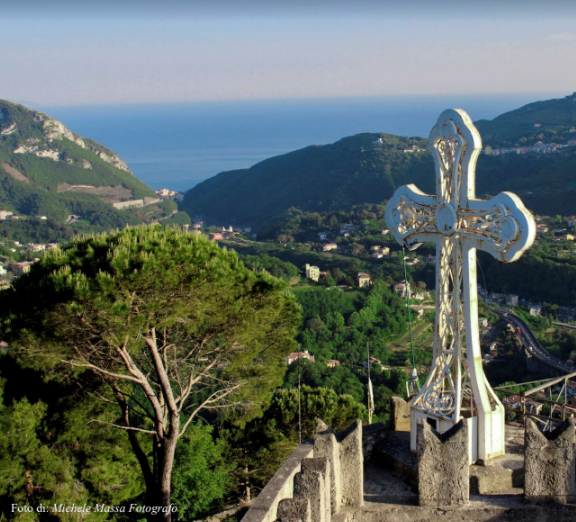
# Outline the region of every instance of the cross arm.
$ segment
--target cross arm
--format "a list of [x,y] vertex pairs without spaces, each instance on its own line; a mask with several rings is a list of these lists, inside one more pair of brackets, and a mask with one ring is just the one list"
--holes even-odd
[[468,199],[467,208],[459,209],[458,214],[462,239],[471,247],[488,252],[500,262],[508,263],[516,261],[533,244],[536,234],[536,225],[532,214],[527,210],[518,196],[509,192],[503,192],[489,200]]
[[437,229],[435,216],[436,204],[436,198],[421,191],[413,183],[398,188],[386,206],[386,223],[398,242],[410,250],[414,250],[422,243],[426,241],[435,241],[437,234]]

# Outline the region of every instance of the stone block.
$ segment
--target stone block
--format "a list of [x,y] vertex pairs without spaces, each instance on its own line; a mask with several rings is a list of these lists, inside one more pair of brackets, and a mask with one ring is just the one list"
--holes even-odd
[[298,521],[305,522],[312,522],[310,500],[306,498],[296,498],[294,499],[285,499],[279,502],[277,513],[277,522],[294,522]]
[[410,411],[411,401],[406,401],[399,397],[392,397],[392,411],[393,431],[405,431],[410,432],[411,429],[410,420],[411,415]]
[[575,450],[575,428],[571,423],[565,422],[552,432],[543,434],[532,420],[527,419],[525,433],[525,500],[532,503],[543,502],[555,502],[564,504],[576,501]]
[[330,510],[327,504],[327,500],[329,497],[327,493],[327,488],[322,473],[315,471],[303,471],[295,475],[294,482],[294,498],[306,499],[310,500],[311,520],[314,522],[330,522],[326,518],[326,514],[330,514]]
[[327,457],[316,457],[314,458],[307,458],[302,461],[301,469],[303,473],[310,472],[318,472],[323,476],[324,482],[324,504],[326,512],[325,517],[327,521],[331,521],[331,501],[332,495],[331,482],[332,467]]
[[330,498],[331,514],[337,513],[341,505],[341,480],[340,457],[339,445],[334,432],[327,427],[324,422],[318,419],[317,422],[316,433],[314,439],[314,456],[317,458],[326,458],[330,465]]
[[340,458],[340,464],[342,500],[342,505],[351,506],[362,506],[364,497],[364,484],[362,438],[362,424],[360,420],[357,420],[345,431],[337,435],[340,440],[340,446],[339,450]]
[[426,421],[420,420],[417,427],[418,492],[419,505],[429,507],[455,506],[468,504],[469,500],[469,482],[468,427],[466,423],[462,421],[443,434],[439,434]]

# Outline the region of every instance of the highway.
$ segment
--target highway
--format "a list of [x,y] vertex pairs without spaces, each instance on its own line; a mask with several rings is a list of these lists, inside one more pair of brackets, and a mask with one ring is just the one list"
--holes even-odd
[[539,359],[551,367],[556,368],[566,373],[576,372],[576,367],[552,355],[545,350],[538,341],[529,327],[521,318],[507,310],[495,308],[490,309],[505,321],[513,326],[515,331],[520,327],[520,337],[524,345],[531,355]]

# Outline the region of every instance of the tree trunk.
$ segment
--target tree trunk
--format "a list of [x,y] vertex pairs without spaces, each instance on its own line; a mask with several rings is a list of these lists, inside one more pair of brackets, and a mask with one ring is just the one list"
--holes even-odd
[[246,463],[244,471],[245,477],[245,502],[248,504],[252,503],[251,502],[251,495],[249,477],[249,471],[248,464]]
[[160,441],[155,441],[154,461],[155,465],[154,473],[155,477],[154,490],[149,492],[147,487],[146,498],[146,505],[162,508],[163,512],[158,513],[155,515],[149,513],[147,517],[148,522],[171,522],[172,509],[171,508],[171,479],[179,428],[179,418],[175,415],[171,421],[170,433]]

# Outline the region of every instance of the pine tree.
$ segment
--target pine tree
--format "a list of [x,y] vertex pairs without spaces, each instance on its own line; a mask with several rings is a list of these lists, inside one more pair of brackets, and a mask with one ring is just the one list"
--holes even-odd
[[[115,408],[117,420],[94,419],[99,423],[125,430],[143,474],[146,485],[146,505],[164,507],[158,519],[170,521],[171,477],[177,443],[201,412],[244,407],[255,413],[258,407],[281,382],[284,369],[283,357],[295,347],[293,339],[299,319],[299,307],[284,283],[264,272],[256,273],[245,268],[235,253],[224,250],[200,235],[158,226],[144,227],[77,239],[68,248],[52,250],[11,288],[0,294],[0,314],[3,319],[0,334],[33,367],[51,367],[53,372],[71,375],[92,372],[107,388],[99,397]],[[152,459],[148,455],[146,443],[151,443]]]

